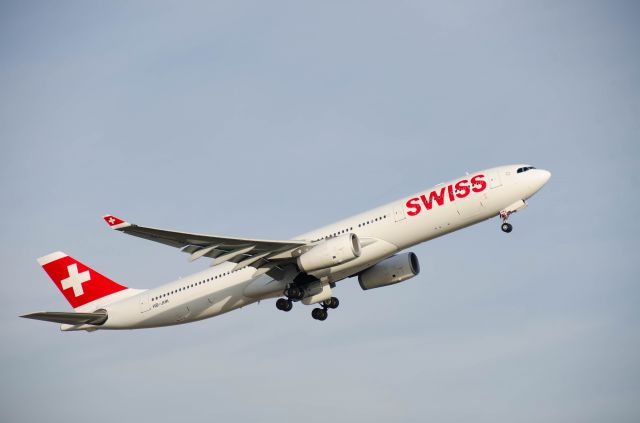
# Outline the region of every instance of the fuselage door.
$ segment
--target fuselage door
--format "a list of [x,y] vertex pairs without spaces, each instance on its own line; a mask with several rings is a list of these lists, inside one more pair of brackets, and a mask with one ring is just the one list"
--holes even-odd
[[139,302],[140,308],[140,312],[143,313],[150,310],[151,306],[148,295],[142,295]]
[[492,189],[502,186],[501,177],[500,179],[500,174],[497,170],[496,172],[489,173],[488,177],[489,187]]
[[395,222],[398,222],[403,220],[407,218],[405,213],[403,204],[399,204],[394,207],[394,216]]

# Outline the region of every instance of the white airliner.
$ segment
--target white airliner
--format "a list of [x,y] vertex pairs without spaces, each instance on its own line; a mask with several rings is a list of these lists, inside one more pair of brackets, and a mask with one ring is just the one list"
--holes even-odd
[[356,275],[363,291],[406,281],[419,273],[419,262],[414,252],[401,252],[410,247],[496,216],[502,219],[501,229],[508,234],[513,228],[507,221],[511,214],[527,206],[527,200],[545,185],[551,176],[550,172],[527,165],[509,165],[476,172],[298,236],[290,240],[260,240],[188,233],[138,226],[110,215],[103,217],[110,227],[121,232],[178,248],[189,255],[190,261],[205,257],[212,259],[211,266],[205,270],[153,289],[134,289],[118,284],[62,252],[55,252],[37,260],[74,309],[74,312],[36,312],[21,317],[61,323],[61,330],[133,329],[157,327],[187,323],[212,317],[268,298],[277,298],[276,307],[283,311],[291,311],[294,302],[319,305],[311,313],[314,320],[326,320],[329,309],[336,309],[340,303],[332,294],[337,282]]

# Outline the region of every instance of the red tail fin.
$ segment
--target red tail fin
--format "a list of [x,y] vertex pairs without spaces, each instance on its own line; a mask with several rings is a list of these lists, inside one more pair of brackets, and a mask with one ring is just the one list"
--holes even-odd
[[127,287],[120,285],[62,252],[55,252],[40,258],[39,257],[38,262],[53,281],[73,308],[77,308],[108,295],[127,289]]

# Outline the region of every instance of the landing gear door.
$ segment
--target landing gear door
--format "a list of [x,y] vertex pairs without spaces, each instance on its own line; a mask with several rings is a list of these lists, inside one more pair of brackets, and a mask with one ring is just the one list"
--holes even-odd
[[489,183],[489,187],[492,189],[502,186],[502,184],[499,172],[493,172],[488,175]]

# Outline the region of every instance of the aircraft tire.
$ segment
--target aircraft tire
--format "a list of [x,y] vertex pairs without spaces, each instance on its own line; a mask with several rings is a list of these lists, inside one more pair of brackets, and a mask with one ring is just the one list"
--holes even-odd
[[335,309],[339,306],[339,302],[338,298],[334,297],[332,297],[328,300],[323,302],[323,306],[328,308]]
[[320,310],[318,313],[318,320],[323,321],[327,319],[328,315],[328,313],[326,309],[318,309]]
[[506,233],[510,233],[513,229],[513,227],[511,224],[504,222],[501,226],[502,231]]
[[277,300],[276,304],[276,308],[282,311],[283,311],[287,312],[291,310],[293,305],[291,301],[284,298],[281,298]]
[[291,286],[286,290],[285,295],[291,299],[292,300],[300,300],[302,299],[304,294],[302,290],[296,286]]
[[324,321],[328,316],[328,314],[326,310],[322,308],[316,308],[312,310],[312,316],[315,320]]

